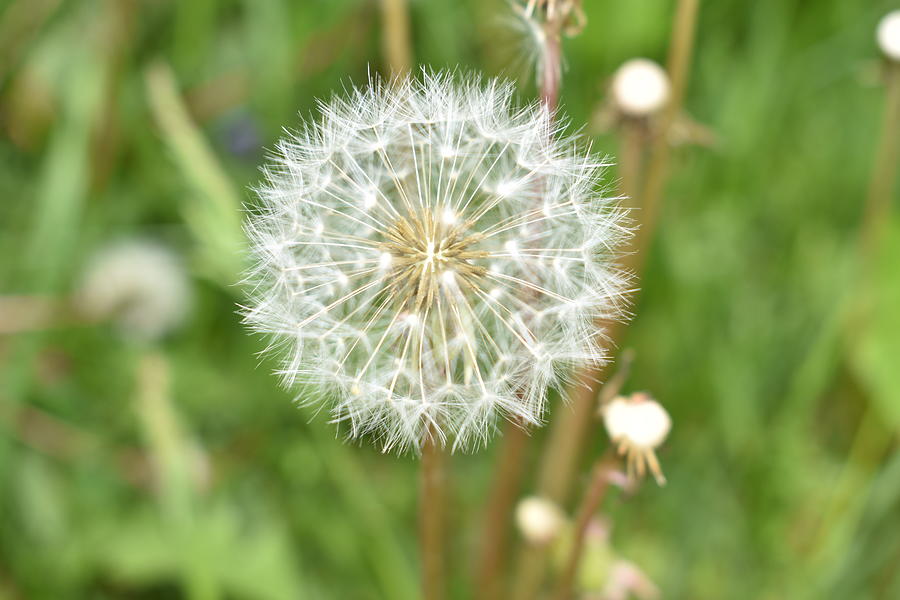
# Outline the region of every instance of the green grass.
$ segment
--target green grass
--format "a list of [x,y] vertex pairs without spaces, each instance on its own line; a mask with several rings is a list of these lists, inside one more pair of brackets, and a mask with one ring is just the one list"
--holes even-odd
[[[343,441],[323,415],[295,406],[270,373],[274,364],[239,323],[240,202],[248,202],[266,149],[324,96],[380,66],[377,4],[363,0],[5,1],[0,12],[0,294],[68,295],[87,256],[108,241],[132,236],[159,237],[184,255],[191,269],[195,298],[190,322],[155,348],[129,344],[103,325],[64,326],[0,339],[0,598],[345,598],[402,600],[416,597],[416,462]],[[635,497],[612,496],[604,507],[613,519],[616,552],[641,565],[669,598],[900,598],[900,458],[894,437],[900,423],[898,217],[870,287],[861,276],[856,243],[884,107],[874,26],[893,3],[837,0],[703,1],[686,111],[716,134],[715,146],[676,149],[660,225],[626,344],[638,353],[628,390],[648,390],[668,407],[676,425],[661,455],[669,486],[645,485]],[[672,0],[586,1],[587,28],[564,46],[568,67],[561,101],[575,129],[587,124],[615,67],[632,56],[666,57]],[[521,76],[521,63],[503,24],[504,2],[420,0],[413,2],[413,44],[418,64]],[[478,509],[488,486],[496,443],[476,455],[454,458],[454,591],[462,599],[477,533]],[[148,355],[159,352],[172,371],[167,403],[177,429],[140,417],[136,375]],[[199,446],[210,464],[210,481],[199,489],[178,473],[153,488],[145,476],[155,455]],[[58,453],[35,441],[35,422],[20,418],[37,409],[72,436]],[[616,135],[588,133],[599,151],[617,154]],[[153,427],[162,427],[173,448],[154,447]],[[873,308],[860,327],[854,318],[866,297]],[[523,75],[522,99],[533,97],[535,85]]]

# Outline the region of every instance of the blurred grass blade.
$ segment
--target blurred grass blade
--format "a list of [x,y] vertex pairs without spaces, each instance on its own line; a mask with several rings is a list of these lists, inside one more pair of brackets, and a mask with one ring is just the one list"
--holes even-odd
[[[92,45],[82,45],[65,56],[65,76],[61,86],[61,109],[58,121],[39,171],[39,181],[33,203],[33,221],[30,229],[24,238],[20,256],[16,258],[26,269],[16,291],[39,292],[57,292],[62,285],[76,246],[81,224],[81,213],[88,191],[89,157],[91,126],[96,117],[100,101],[100,84],[101,72]],[[18,407],[28,392],[43,335],[37,334],[15,340],[9,348],[5,364],[0,362],[0,421],[10,428],[16,422]],[[4,471],[4,462],[11,448],[0,440],[0,472]],[[65,28],[49,44],[68,41],[74,32]]]
[[174,74],[167,64],[157,61],[145,71],[146,92],[153,115],[174,158],[177,167],[192,188],[192,193],[184,207],[184,217],[200,246],[199,257],[203,273],[225,285],[231,285],[236,282],[242,269],[242,250],[244,243],[240,214],[241,202],[240,197],[200,130],[191,118],[178,90]]
[[365,553],[373,568],[386,598],[393,600],[412,600],[418,597],[418,578],[399,542],[397,534],[389,525],[390,517],[374,494],[363,491],[374,489],[372,484],[348,449],[331,435],[327,429],[313,426],[309,428],[317,438],[315,445],[328,472],[342,496],[344,501],[353,514],[353,521],[363,526],[366,539]]
[[874,268],[875,275],[872,286],[871,309],[868,313],[868,321],[860,339],[858,350],[851,358],[853,365],[870,393],[875,407],[886,424],[896,434],[900,429],[900,370],[897,366],[900,355],[900,289],[900,265],[896,262],[900,252],[900,223],[890,221],[885,224],[886,235]]
[[193,454],[180,426],[170,396],[170,369],[165,357],[157,353],[149,353],[140,359],[138,374],[137,410],[155,468],[163,513],[174,550],[180,556],[187,596],[192,600],[213,600],[220,597],[214,566],[205,537],[198,526],[197,509],[191,470]]

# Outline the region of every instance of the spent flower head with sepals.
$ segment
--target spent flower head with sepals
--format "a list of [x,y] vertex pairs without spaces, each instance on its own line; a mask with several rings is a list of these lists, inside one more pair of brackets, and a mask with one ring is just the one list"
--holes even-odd
[[604,359],[596,319],[617,317],[625,279],[611,264],[613,250],[628,233],[623,212],[598,189],[603,163],[561,133],[550,114],[538,105],[515,107],[510,84],[424,71],[421,79],[377,80],[320,104],[321,118],[279,143],[273,163],[266,169],[267,182],[258,191],[262,203],[247,224],[256,264],[249,278],[256,285],[245,318],[257,330],[273,334],[285,357],[281,373],[287,384],[301,383],[312,401],[327,392],[335,421],[348,423],[350,435],[374,434],[386,448],[418,448],[429,435],[462,449],[486,440],[499,415],[526,423],[540,422],[547,390],[573,364]]
[[655,400],[646,393],[639,392],[626,396],[617,396],[599,409],[609,436],[617,446],[619,454],[626,457],[627,471],[630,479],[644,476],[646,469],[651,472],[659,485],[664,485],[666,481],[654,450],[665,441],[672,426],[671,418],[666,410]]

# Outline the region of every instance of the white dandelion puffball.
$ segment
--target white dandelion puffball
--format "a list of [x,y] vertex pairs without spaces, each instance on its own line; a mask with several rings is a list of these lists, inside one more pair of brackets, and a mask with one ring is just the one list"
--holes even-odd
[[660,110],[668,102],[670,91],[669,79],[664,69],[652,60],[641,58],[629,60],[619,67],[613,77],[612,86],[612,92],[615,103],[622,112],[632,117],[641,117],[650,115]]
[[544,545],[554,540],[562,531],[566,523],[566,518],[559,506],[548,500],[537,497],[527,497],[520,501],[516,507],[515,514],[516,524],[524,539],[533,544]]
[[895,10],[883,17],[879,23],[877,30],[877,40],[881,50],[890,59],[896,61],[900,61],[900,10]]
[[618,445],[619,453],[627,456],[629,474],[643,475],[647,467],[661,485],[666,482],[655,455],[655,449],[663,443],[671,429],[672,423],[669,415],[662,405],[644,393],[635,393],[628,397],[618,396],[601,409],[605,427],[611,440]]
[[82,275],[74,299],[77,310],[90,320],[112,320],[123,335],[133,339],[153,340],[161,337],[182,323],[189,309],[191,298],[191,290],[188,275],[178,256],[165,246],[146,240],[129,240],[112,244],[96,253],[89,261]]
[[261,203],[247,224],[255,260],[249,279],[255,289],[245,317],[256,330],[272,334],[284,352],[283,379],[313,401],[328,396],[335,421],[348,423],[348,435],[374,434],[386,448],[418,448],[427,437],[463,450],[486,440],[499,416],[535,424],[541,418],[546,390],[573,364],[604,359],[595,320],[617,316],[624,280],[610,263],[612,250],[628,233],[621,210],[597,189],[603,163],[559,134],[548,112],[537,104],[523,109],[512,105],[512,85],[423,72],[422,80],[374,81],[320,105],[321,117],[278,145],[275,162],[266,169],[267,181],[258,191]]

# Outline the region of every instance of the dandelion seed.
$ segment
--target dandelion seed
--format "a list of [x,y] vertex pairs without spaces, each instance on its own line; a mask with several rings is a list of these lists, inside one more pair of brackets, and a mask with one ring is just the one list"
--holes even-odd
[[[312,402],[328,391],[334,421],[346,423],[351,436],[370,434],[380,437],[385,449],[419,448],[428,434],[464,450],[485,441],[501,416],[535,424],[542,418],[546,390],[576,363],[605,359],[594,323],[598,318],[617,318],[625,280],[611,265],[610,251],[629,235],[622,211],[599,190],[602,163],[579,149],[576,139],[562,137],[545,108],[514,106],[510,84],[424,72],[421,80],[377,81],[322,104],[320,119],[283,143],[260,191],[261,206],[247,224],[256,261],[249,278],[255,287],[245,318],[256,330],[273,334],[273,346],[284,351],[283,378],[287,384],[305,384]],[[557,259],[567,264],[562,270],[551,267]]]
[[620,396],[615,398],[601,409],[606,429],[612,441],[617,444],[619,454],[626,456],[629,478],[642,477],[648,468],[660,486],[666,482],[654,451],[666,438],[671,428],[671,419],[663,407],[648,395],[643,393],[635,393],[628,397]]

